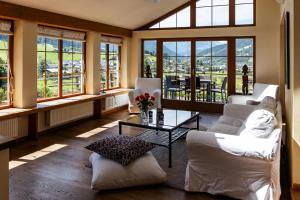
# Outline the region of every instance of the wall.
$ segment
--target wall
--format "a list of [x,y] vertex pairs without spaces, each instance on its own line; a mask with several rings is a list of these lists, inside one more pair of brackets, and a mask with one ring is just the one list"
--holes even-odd
[[136,77],[140,75],[141,57],[141,39],[150,38],[165,38],[188,37],[207,37],[230,36],[256,36],[256,76],[257,82],[263,82],[279,84],[280,54],[279,47],[280,49],[280,5],[273,0],[257,0],[257,25],[252,27],[244,27],[199,29],[164,30],[156,31],[152,30],[146,31],[137,31],[133,32],[131,47],[132,48],[131,57],[131,65],[129,77],[129,86],[133,88]]
[[9,149],[4,149],[6,150],[0,150],[0,164],[1,162],[0,169],[0,199],[3,200],[8,200],[9,198],[9,172],[8,168],[9,168],[8,164],[9,160]]
[[[300,13],[295,11],[300,9],[300,2],[297,0],[286,0],[284,5],[282,7],[281,13],[283,17],[284,11],[290,11],[290,43],[291,49],[290,47],[291,55],[290,53],[291,67],[291,87],[289,90],[285,87],[285,100],[286,112],[287,130],[289,142],[290,157],[291,177],[292,186],[300,188],[300,131],[300,112],[299,114],[300,106],[300,79],[299,75],[300,71],[300,57],[298,56],[300,52],[300,17]],[[283,33],[281,37],[284,37]]]

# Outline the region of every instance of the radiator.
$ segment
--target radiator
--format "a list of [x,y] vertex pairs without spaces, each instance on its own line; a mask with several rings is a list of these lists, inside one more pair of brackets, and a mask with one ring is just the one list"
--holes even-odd
[[75,120],[80,119],[91,116],[93,113],[93,104],[90,102],[86,102],[88,103],[76,104],[78,105],[69,106],[61,108],[48,111],[45,114],[45,123],[46,125],[51,127],[59,125],[70,122]]
[[105,111],[110,110],[114,108],[122,106],[128,104],[128,96],[127,94],[123,94],[121,95],[120,95],[109,97],[105,99],[105,104],[104,109]]
[[9,119],[1,121],[0,122],[0,135],[12,137],[20,137],[27,136],[28,132],[28,118],[26,117],[18,117],[16,118]]

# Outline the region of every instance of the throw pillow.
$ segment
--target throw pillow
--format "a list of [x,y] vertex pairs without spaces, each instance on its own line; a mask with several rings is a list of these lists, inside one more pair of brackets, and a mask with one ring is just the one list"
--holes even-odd
[[138,158],[143,155],[147,152],[151,150],[155,147],[155,145],[144,141],[139,139],[135,137],[123,136],[114,136],[105,138],[95,142],[86,147],[87,149],[99,154],[106,158],[113,160],[125,166],[129,164],[132,161]]

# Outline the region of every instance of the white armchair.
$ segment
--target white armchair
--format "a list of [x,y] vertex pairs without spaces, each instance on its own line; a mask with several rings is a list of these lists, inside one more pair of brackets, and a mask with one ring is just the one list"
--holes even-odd
[[228,98],[228,103],[233,104],[255,104],[256,102],[259,103],[264,97],[269,96],[270,96],[278,100],[279,85],[274,85],[259,83],[255,83],[254,86],[253,94],[251,95],[230,95]]
[[144,93],[146,93],[146,92],[155,97],[154,107],[157,108],[161,108],[161,79],[159,78],[137,78],[136,81],[135,85],[135,89],[131,91],[128,93],[129,101],[129,105],[128,109],[130,113],[136,113],[140,112],[140,111],[135,101],[135,97]]
[[[187,136],[187,146],[189,158],[186,173],[185,190],[193,192],[206,192],[212,194],[217,194],[224,195],[239,199],[248,200],[279,200],[281,192],[280,183],[280,151],[281,129],[281,107],[278,101],[276,113],[276,117],[278,124],[272,132],[271,136],[267,138],[248,137],[244,137],[237,134],[228,134],[235,128],[229,129],[229,123],[233,126],[244,126],[238,121],[245,121],[250,114],[254,111],[255,106],[230,104],[225,105],[223,116],[219,120],[215,125],[206,132],[200,131],[190,131]],[[224,132],[220,131],[220,127],[223,127]]]

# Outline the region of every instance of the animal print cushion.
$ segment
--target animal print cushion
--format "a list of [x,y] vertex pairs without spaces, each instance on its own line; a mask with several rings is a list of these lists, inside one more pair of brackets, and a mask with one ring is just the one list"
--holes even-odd
[[123,165],[124,166],[128,165],[131,161],[133,161],[143,155],[147,152],[151,150],[155,147],[155,145],[144,141],[139,139],[135,137],[123,136],[110,136],[112,137],[107,137],[105,138],[95,142],[86,147],[87,149],[99,154],[107,158],[115,161]]

